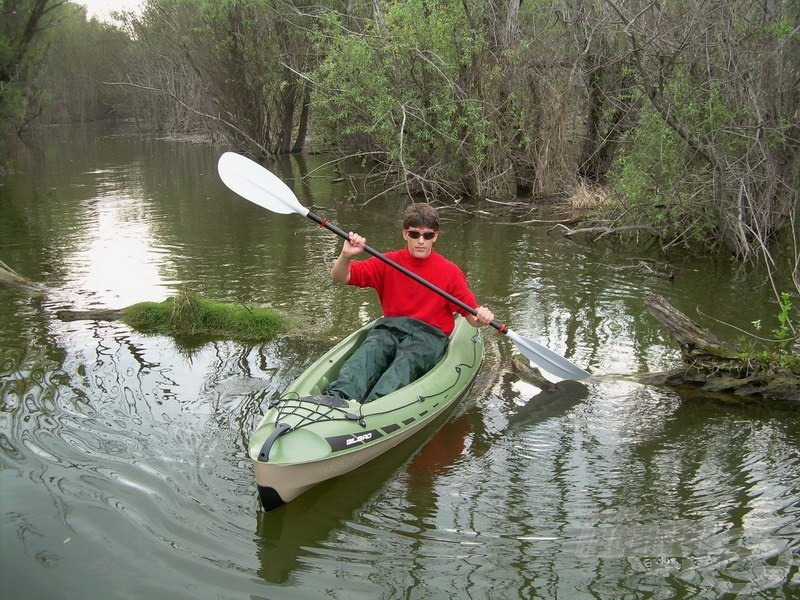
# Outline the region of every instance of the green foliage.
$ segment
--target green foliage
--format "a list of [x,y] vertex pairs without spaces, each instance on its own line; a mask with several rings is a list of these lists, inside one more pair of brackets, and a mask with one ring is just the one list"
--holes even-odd
[[253,308],[210,301],[183,290],[176,296],[159,303],[145,302],[126,307],[123,312],[123,320],[132,327],[143,332],[166,334],[178,336],[197,335],[225,338],[240,341],[260,341],[269,340],[286,328],[287,320],[275,310],[267,308]]
[[[625,207],[638,222],[656,228],[667,242],[679,241],[694,248],[715,245],[719,216],[715,208],[715,192],[712,164],[702,158],[650,104],[642,107],[636,127],[627,133],[624,140],[624,149],[612,169],[611,180],[616,189],[629,204]],[[691,129],[692,134],[705,140],[713,140],[716,151],[728,156],[735,156],[746,152],[746,140],[734,134],[734,124],[745,118],[740,109],[732,106],[721,91],[713,87],[702,90],[696,89],[692,78],[687,72],[678,72],[666,83],[662,94],[676,121]]]
[[[799,108],[794,78],[800,62],[797,43],[792,44],[790,31],[797,21],[797,3],[778,2],[768,5],[740,2],[706,5],[691,1],[662,4],[655,11],[674,23],[676,32],[686,32],[696,26],[704,31],[696,43],[688,43],[678,51],[665,42],[671,35],[659,26],[644,34],[654,43],[645,42],[636,50],[642,66],[635,74],[647,100],[648,111],[655,111],[664,122],[662,127],[653,127],[653,119],[644,114],[614,175],[626,199],[647,210],[630,213],[660,228],[669,241],[679,239],[693,245],[708,240],[725,247],[743,258],[763,254],[768,240],[785,226],[796,201],[798,180],[796,175],[800,148],[795,120],[785,118]],[[676,171],[665,177],[653,149],[660,144],[659,129],[670,129],[680,136],[679,144],[666,140],[673,159],[667,167]],[[685,236],[662,224],[672,222],[674,216],[687,217],[680,224],[693,228],[691,234]],[[687,196],[702,207],[705,215],[697,214],[686,201]],[[680,207],[679,215],[673,215],[675,203]],[[641,148],[645,148],[645,156],[638,156]]]
[[312,75],[317,83],[313,97],[315,131],[326,145],[351,151],[383,152],[387,161],[416,173],[436,172],[434,179],[442,181],[458,181],[465,162],[479,165],[492,141],[488,134],[488,122],[482,113],[482,104],[473,95],[468,74],[485,45],[482,35],[472,29],[461,2],[453,0],[410,0],[380,5],[385,11],[382,19],[370,21],[361,34],[355,35],[345,28],[341,14],[329,13],[325,18],[323,32],[318,39],[318,51],[326,57]]
[[4,142],[7,134],[19,128],[35,110],[35,99],[30,83],[40,70],[47,46],[45,32],[55,18],[54,10],[58,3],[54,0],[4,0],[0,9],[0,71],[0,137]]
[[112,73],[115,58],[130,40],[119,30],[95,20],[86,21],[86,9],[81,5],[51,0],[19,0],[3,3],[3,21],[0,27],[0,129],[7,133],[23,128],[35,118],[45,122],[67,122],[97,118],[106,114],[111,105],[112,90],[101,83]]
[[317,84],[313,97],[315,131],[326,146],[358,148],[366,150],[383,147],[384,143],[394,136],[393,116],[396,109],[390,75],[385,68],[383,57],[369,36],[375,32],[368,32],[361,36],[353,36],[342,33],[341,16],[335,13],[328,13],[324,19],[327,36],[322,36],[320,43],[329,57],[317,69],[314,75]]
[[795,354],[788,352],[780,352],[761,350],[760,351],[746,352],[741,355],[742,359],[749,360],[756,365],[758,369],[770,371],[776,369],[786,370],[800,374],[800,355]]
[[[771,332],[775,338],[778,350],[767,350],[756,348],[750,338],[739,341],[744,349],[739,358],[748,359],[754,361],[763,369],[771,369],[775,367],[795,372],[800,373],[800,355],[793,352],[797,339],[797,335],[794,329],[791,316],[793,309],[791,294],[783,291],[778,298],[777,327]],[[760,320],[752,322],[756,330],[760,330],[762,325]]]
[[119,67],[131,41],[124,31],[113,25],[93,19],[87,21],[85,8],[75,5],[66,5],[57,25],[48,35],[49,52],[41,72],[33,84],[42,91],[41,99],[44,112],[41,118],[46,122],[82,122],[104,118],[114,111],[124,116],[127,112],[121,86],[110,86],[105,83],[124,80],[124,75],[119,72]]
[[[42,115],[51,121],[89,119],[124,106],[144,130],[202,134],[260,156],[301,151],[307,135],[319,150],[333,149],[376,157],[414,191],[449,197],[503,195],[514,186],[537,197],[567,192],[579,177],[613,185],[624,201],[616,218],[657,228],[666,242],[698,246],[727,245],[741,257],[751,248],[763,249],[788,222],[800,183],[796,80],[800,59],[796,41],[797,3],[710,3],[693,0],[652,4],[640,11],[629,3],[616,3],[626,19],[601,2],[558,3],[542,0],[513,3],[453,0],[381,0],[343,3],[334,0],[145,0],[141,15],[127,15],[121,30],[85,20],[85,9],[62,0],[4,0],[0,27],[0,124],[4,132],[19,128],[47,102],[53,108]],[[37,28],[26,27],[29,16],[41,14]],[[131,83],[126,86],[103,86],[107,80]],[[308,95],[313,87],[310,130]],[[46,48],[53,50],[42,70]]]
[[630,217],[642,224],[656,228],[665,240],[682,239],[693,246],[702,246],[713,240],[714,216],[708,209],[711,203],[713,192],[704,182],[708,180],[708,166],[694,161],[688,145],[653,111],[645,108],[635,129],[626,136],[625,149],[614,165],[611,175],[611,182],[626,201],[625,209]]
[[778,326],[773,333],[779,341],[780,348],[784,351],[789,351],[794,340],[795,336],[791,323],[790,317],[792,309],[791,295],[787,292],[782,292],[779,297],[779,311],[777,316]]

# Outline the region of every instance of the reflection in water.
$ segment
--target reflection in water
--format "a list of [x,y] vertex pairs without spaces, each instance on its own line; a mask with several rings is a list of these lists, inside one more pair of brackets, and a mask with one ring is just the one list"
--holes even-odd
[[[245,447],[263,405],[336,340],[378,313],[374,294],[333,287],[327,273],[340,241],[297,217],[273,217],[227,193],[213,169],[220,149],[97,136],[52,141],[32,165],[18,164],[0,190],[0,255],[28,277],[48,284],[48,294],[34,297],[0,289],[0,579],[7,597],[168,597],[173,598],[356,597],[715,597],[723,593],[775,597],[797,596],[800,543],[800,417],[796,409],[752,403],[733,404],[602,376],[581,384],[566,381],[544,391],[518,378],[511,367],[513,349],[506,339],[487,331],[485,364],[470,394],[423,446],[417,439],[346,477],[317,486],[277,513],[261,514]],[[446,209],[439,248],[465,267],[479,297],[523,335],[537,339],[598,374],[670,367],[677,354],[643,313],[643,289],[667,294],[681,310],[703,309],[741,326],[773,309],[721,266],[685,264],[674,282],[644,280],[611,264],[620,258],[539,231],[494,224]],[[213,299],[278,306],[297,319],[293,335],[255,346],[139,335],[120,323],[60,322],[52,315],[62,306],[118,306],[165,297],[181,284]],[[401,242],[395,224],[404,203],[381,197],[364,209],[330,184],[324,168],[305,178],[325,158],[306,157],[307,165],[289,158],[281,168],[305,205],[317,204],[341,227],[369,232],[371,246],[388,250]]]
[[166,296],[158,266],[169,260],[168,249],[160,249],[152,234],[151,227],[139,201],[129,197],[109,195],[98,199],[87,212],[93,215],[87,232],[86,247],[74,255],[66,266],[69,271],[77,276],[76,280],[66,282],[69,287],[80,291],[83,297],[89,296],[96,305],[119,308],[143,301],[160,301]]
[[[560,381],[553,389],[542,391],[531,398],[526,400],[524,404],[513,409],[509,409],[508,428],[511,432],[517,429],[530,427],[534,424],[553,418],[562,418],[589,396],[589,389],[584,383],[573,381]],[[512,389],[523,386],[524,382],[516,381],[516,385],[512,384]]]

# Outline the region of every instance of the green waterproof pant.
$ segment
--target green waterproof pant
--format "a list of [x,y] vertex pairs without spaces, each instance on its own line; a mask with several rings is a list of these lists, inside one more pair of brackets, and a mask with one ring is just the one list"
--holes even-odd
[[402,317],[380,318],[368,333],[364,341],[342,366],[336,380],[331,383],[325,393],[366,403],[388,394],[414,381],[434,367],[446,350],[449,339],[442,331],[417,319]]

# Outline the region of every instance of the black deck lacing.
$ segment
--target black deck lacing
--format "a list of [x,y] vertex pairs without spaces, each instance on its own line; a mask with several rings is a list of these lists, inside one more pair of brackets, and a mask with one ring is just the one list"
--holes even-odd
[[[269,405],[270,409],[277,407],[276,428],[265,441],[259,453],[259,461],[268,462],[271,448],[279,437],[291,431],[316,423],[335,421],[357,421],[362,428],[367,427],[361,415],[350,412],[348,402],[338,397],[326,395],[310,397],[286,397],[273,400]],[[298,421],[294,426],[281,421],[289,416],[297,417]]]
[[364,428],[363,416],[349,411],[350,406],[347,401],[336,396],[326,395],[301,397],[293,393],[291,397],[280,398],[271,402],[269,408],[277,408],[278,412],[276,423],[289,415],[299,417],[299,422],[291,427],[297,429],[315,423],[341,420],[356,421]]

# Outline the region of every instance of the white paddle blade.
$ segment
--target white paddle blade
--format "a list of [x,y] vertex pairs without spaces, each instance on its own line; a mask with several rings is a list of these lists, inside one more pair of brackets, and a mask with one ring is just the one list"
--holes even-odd
[[252,202],[266,209],[279,214],[289,214],[296,213],[306,217],[309,211],[300,204],[292,190],[280,179],[271,172],[251,159],[232,152],[225,152],[218,161],[218,173],[224,184],[235,193]]
[[590,374],[572,363],[565,358],[532,340],[523,337],[509,329],[506,333],[509,338],[515,343],[520,353],[542,370],[547,372],[561,379],[568,380],[581,380],[589,377]]

